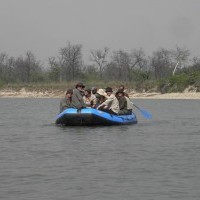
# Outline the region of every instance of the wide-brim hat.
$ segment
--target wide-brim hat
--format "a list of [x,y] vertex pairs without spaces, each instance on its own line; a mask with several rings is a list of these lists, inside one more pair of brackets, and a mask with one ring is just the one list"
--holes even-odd
[[78,82],[80,83],[77,83],[75,87],[77,87],[75,88],[79,87],[85,88],[85,86],[82,82]]
[[97,92],[97,94],[104,96],[108,96],[107,95],[103,89],[98,89]]
[[105,92],[113,92],[112,88],[111,87],[107,87],[105,90]]

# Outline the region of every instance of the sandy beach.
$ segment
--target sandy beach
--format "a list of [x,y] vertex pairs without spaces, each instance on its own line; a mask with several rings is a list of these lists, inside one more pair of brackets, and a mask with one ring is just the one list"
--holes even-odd
[[[26,91],[25,88],[23,88],[19,91],[15,91],[11,89],[8,89],[0,90],[0,98],[62,98],[64,95],[64,91],[55,90],[49,91]],[[142,93],[138,93],[133,91],[129,93],[130,98],[137,99],[200,99],[200,93],[198,92],[192,92],[174,93],[168,93],[164,94],[153,92],[155,93],[146,93],[148,92]]]
[[193,93],[188,92],[186,93],[168,93],[164,94],[158,93],[142,93],[130,94],[130,98],[141,99],[200,99],[200,93],[195,93],[197,92]]

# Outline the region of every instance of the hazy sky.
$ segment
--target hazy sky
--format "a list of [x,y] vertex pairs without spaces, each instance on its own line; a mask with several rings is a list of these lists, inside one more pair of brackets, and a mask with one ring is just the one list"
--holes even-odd
[[51,56],[57,56],[60,48],[65,46],[68,41],[74,44],[83,44],[84,60],[89,60],[89,50],[94,49],[103,48],[105,45],[113,50],[123,49],[128,51],[135,48],[143,48],[148,56],[152,54],[151,53],[161,47],[168,49],[175,48],[175,46],[186,47],[191,51],[192,55],[200,57],[200,0],[0,0],[0,53],[5,52],[10,56],[19,56],[24,55],[27,50],[31,50],[35,54],[37,58],[45,62]]

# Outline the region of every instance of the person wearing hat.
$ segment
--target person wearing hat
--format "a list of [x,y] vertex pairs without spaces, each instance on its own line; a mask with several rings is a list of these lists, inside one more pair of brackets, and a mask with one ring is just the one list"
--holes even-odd
[[83,98],[85,85],[84,87],[83,83],[80,82],[75,85],[75,89],[73,89],[72,102],[72,107],[79,109],[86,107],[86,103],[85,105]]
[[91,93],[91,89],[85,89],[85,95],[83,97],[84,103],[88,106],[86,107],[90,107],[95,108],[96,106],[96,96],[95,95]]
[[118,89],[115,95],[117,98],[119,102],[119,110],[118,114],[121,115],[125,115],[132,114],[128,111],[127,106],[127,102],[123,89]]
[[123,90],[124,94],[124,96],[129,98],[129,96],[125,91],[125,86],[124,85],[120,85],[119,88],[119,89]]
[[65,94],[65,96],[62,100],[61,98],[60,105],[60,113],[63,111],[67,108],[72,107],[71,102],[72,102],[72,98],[73,90],[72,89],[68,89]]
[[98,89],[96,95],[96,108],[106,100],[106,98],[107,94],[105,93],[104,89]]
[[97,92],[97,94],[105,97],[106,95],[107,97],[106,91],[105,93],[104,89],[98,89]]
[[128,104],[128,99],[130,99],[126,97],[124,92],[123,89],[118,89],[117,93],[116,91],[116,96],[119,102],[119,109],[120,109],[118,113],[120,115],[124,115],[131,114],[132,112],[132,108],[130,111],[130,107],[128,110],[127,102]]
[[105,90],[105,93],[107,94],[104,94],[107,99],[97,107],[97,109],[107,112],[111,114],[118,114],[119,110],[119,103],[117,99],[113,93],[113,91],[111,87],[107,87]]

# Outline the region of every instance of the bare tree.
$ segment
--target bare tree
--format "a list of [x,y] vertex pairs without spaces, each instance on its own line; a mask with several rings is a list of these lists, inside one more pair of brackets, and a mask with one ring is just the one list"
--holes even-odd
[[192,72],[196,71],[200,71],[200,58],[198,57],[193,57],[191,61],[191,65],[189,67],[189,71],[194,71]]
[[163,78],[169,76],[171,72],[171,66],[172,60],[171,51],[167,50],[163,48],[162,48],[158,50],[154,52],[153,51],[153,56],[151,60],[151,64],[153,68],[155,73],[155,77],[158,78]]
[[120,77],[118,78],[125,81],[127,80],[130,81],[131,79],[131,68],[132,62],[131,64],[130,54],[127,52],[122,50],[118,50],[118,51],[113,52],[112,61],[117,64],[118,69]]
[[71,45],[69,42],[66,47],[60,49],[60,53],[59,62],[60,64],[63,77],[64,80],[74,80],[79,76],[82,64],[82,45],[79,44],[75,45]]
[[105,80],[110,80],[108,81],[112,80],[114,81],[118,80],[121,80],[121,74],[119,68],[119,67],[116,63],[112,62],[109,62],[106,66],[103,73],[104,74]]
[[14,66],[13,68],[14,62],[14,57],[10,57],[5,53],[1,53],[0,56],[0,80],[2,80],[4,82],[8,83],[13,81],[14,79]]
[[34,55],[31,51],[27,51],[26,54],[25,58],[21,57],[23,56],[17,58],[14,63],[14,68],[16,76],[16,80],[17,78],[19,82],[20,81],[27,83],[34,81],[38,81],[37,80],[40,76],[41,78],[42,66],[40,65],[40,61],[37,61]]
[[2,80],[4,76],[4,72],[6,67],[6,60],[7,56],[6,53],[1,53],[0,56],[0,77]]
[[61,69],[58,62],[57,62],[55,57],[51,57],[48,59],[50,67],[50,71],[49,76],[50,80],[52,80],[56,82],[57,81],[61,82],[62,78],[61,80]]
[[133,50],[132,50],[130,54],[131,64],[131,69],[137,68],[141,69],[145,69],[146,68],[147,70],[147,61],[145,53],[143,49],[135,49]]
[[31,51],[27,51],[26,53],[26,57],[24,61],[25,62],[25,66],[24,64],[27,80],[27,82],[30,82],[31,76],[31,70],[35,70],[33,69],[35,66],[34,67],[35,63],[35,58],[32,52]]
[[109,48],[105,47],[102,49],[104,50],[100,49],[96,50],[92,50],[90,51],[91,55],[91,60],[96,63],[99,69],[100,77],[102,80],[102,74],[105,66],[107,62],[107,59],[106,61],[109,52]]
[[14,82],[15,77],[14,74],[14,64],[15,60],[14,57],[9,57],[7,61],[7,73],[5,74],[6,80],[7,83],[12,82]]
[[172,51],[174,59],[176,64],[173,71],[173,75],[174,75],[178,66],[180,66],[181,69],[187,62],[190,55],[190,51],[186,48],[185,47],[181,48],[177,46],[175,50],[173,51]]

